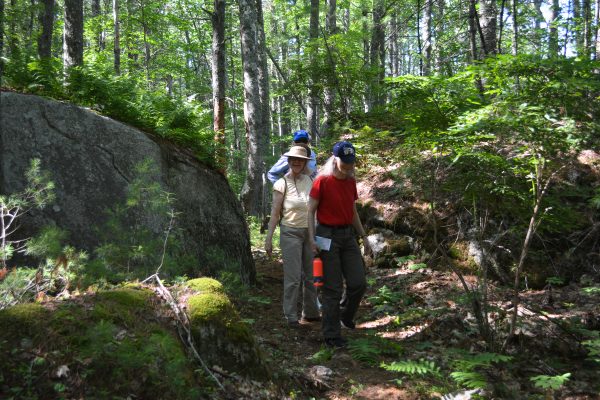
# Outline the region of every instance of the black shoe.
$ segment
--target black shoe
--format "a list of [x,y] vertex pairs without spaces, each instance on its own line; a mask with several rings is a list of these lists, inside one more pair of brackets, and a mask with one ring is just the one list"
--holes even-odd
[[349,320],[340,320],[341,327],[352,330],[356,328],[356,324],[353,321]]
[[294,321],[288,321],[287,324],[289,328],[294,328],[294,329],[302,327],[301,326],[298,320]]
[[325,345],[330,348],[345,348],[347,345],[347,340],[341,337],[338,337],[334,338],[325,338]]

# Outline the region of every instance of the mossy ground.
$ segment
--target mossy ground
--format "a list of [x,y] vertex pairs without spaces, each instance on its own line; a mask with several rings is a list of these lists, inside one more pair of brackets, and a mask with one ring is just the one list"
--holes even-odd
[[191,399],[206,397],[211,388],[196,371],[197,366],[190,362],[175,332],[161,323],[155,311],[154,294],[148,290],[128,287],[73,299],[69,301],[41,304],[25,304],[0,311],[0,375],[0,398],[30,399],[82,398],[109,399],[129,398],[132,394],[137,398]]

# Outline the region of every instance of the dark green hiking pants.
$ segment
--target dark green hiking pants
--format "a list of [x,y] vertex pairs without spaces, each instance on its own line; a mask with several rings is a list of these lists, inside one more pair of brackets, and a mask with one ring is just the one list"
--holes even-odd
[[[325,339],[341,337],[340,326],[340,320],[353,321],[361,300],[366,290],[366,284],[365,269],[361,253],[353,227],[335,228],[317,225],[316,230],[316,235],[332,239],[330,251],[321,250],[320,255],[323,262],[324,285],[321,289],[322,297],[322,331]],[[340,302],[344,289],[344,280],[346,284],[346,295],[347,299],[346,306],[340,311]]]

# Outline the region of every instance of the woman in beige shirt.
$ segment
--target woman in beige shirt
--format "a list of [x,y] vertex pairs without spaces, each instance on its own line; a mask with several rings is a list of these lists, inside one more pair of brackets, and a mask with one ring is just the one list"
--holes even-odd
[[293,146],[286,154],[290,168],[288,173],[274,184],[272,208],[268,231],[265,243],[265,249],[268,255],[272,255],[272,238],[276,225],[280,222],[280,247],[282,252],[284,276],[283,311],[289,327],[299,327],[297,304],[300,294],[302,294],[302,320],[309,322],[320,320],[316,290],[313,284],[312,263],[313,255],[308,234],[308,207],[309,195],[312,185],[312,178],[304,173],[307,163],[310,158],[310,149],[299,146]]

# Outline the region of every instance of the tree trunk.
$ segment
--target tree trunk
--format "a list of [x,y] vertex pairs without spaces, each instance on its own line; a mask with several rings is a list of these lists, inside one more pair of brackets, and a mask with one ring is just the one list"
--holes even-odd
[[399,64],[398,60],[399,58],[398,37],[398,33],[397,14],[398,13],[394,12],[391,17],[390,22],[390,43],[389,48],[390,70],[391,76],[399,76]]
[[518,7],[517,9],[518,0],[512,0],[512,14],[513,32],[512,51],[512,55],[516,56],[518,53],[518,22],[517,13]]
[[267,200],[263,197],[264,175],[264,155],[268,146],[270,131],[268,84],[268,73],[266,69],[266,52],[264,38],[264,24],[262,18],[262,5],[260,0],[239,0],[241,48],[244,74],[244,114],[246,133],[248,166],[246,178],[243,186],[241,196],[242,204],[247,214],[260,217],[264,212]]
[[571,0],[572,7],[573,11],[573,23],[571,29],[573,33],[575,40],[575,44],[576,52],[578,56],[583,56],[584,52],[583,43],[584,43],[583,36],[583,29],[580,29],[582,20],[582,15],[581,4],[580,0]]
[[112,0],[113,8],[114,35],[114,45],[113,49],[114,57],[114,69],[116,75],[120,75],[121,64],[120,57],[121,50],[120,49],[120,30],[119,7],[119,0]]
[[497,53],[497,9],[495,0],[481,0],[480,5],[480,9],[481,13],[480,22],[482,38],[482,48],[486,56],[492,55]]
[[65,0],[64,7],[64,31],[63,54],[63,65],[66,73],[70,67],[83,66],[83,0]]
[[559,4],[559,0],[552,0],[552,5],[551,9],[552,13],[551,20],[549,26],[549,56],[552,58],[559,56],[559,43],[558,28],[560,16],[561,9]]
[[38,55],[40,59],[47,59],[51,57],[52,38],[54,23],[54,0],[41,0],[43,7],[39,15],[39,22],[42,30],[40,35],[38,38]]
[[5,4],[4,0],[0,0],[0,87],[2,86],[2,82],[4,67],[4,60],[3,56],[4,44],[4,22],[5,8]]
[[423,40],[424,64],[423,75],[428,77],[431,73],[432,57],[432,0],[425,0],[424,11],[424,28],[423,26],[424,34]]
[[[105,49],[105,32],[102,24],[100,28],[96,33],[96,43],[98,51],[101,51]],[[101,4],[100,0],[92,0],[91,7],[91,14],[93,18],[101,17]]]
[[420,31],[421,33],[421,0],[417,0],[416,21],[417,42],[417,46],[419,58],[419,75],[423,75],[423,49],[421,36]]
[[[335,57],[336,50],[334,46],[329,45],[328,50],[331,56],[330,58],[330,74],[329,83],[326,88],[324,94],[324,117],[321,132],[321,137],[327,137],[330,132],[335,104],[335,91],[334,87],[336,70]],[[336,6],[337,8],[336,0],[327,0],[326,30],[328,37],[337,34]]]
[[586,59],[589,59],[591,54],[592,30],[592,19],[591,0],[583,0],[583,50],[583,54]]
[[146,78],[147,84],[150,84],[150,68],[151,52],[150,43],[148,39],[149,33],[148,23],[146,18],[145,11],[145,4],[142,0],[140,5],[141,13],[141,21],[143,33],[144,51],[144,66],[146,73]]
[[543,47],[542,43],[543,41],[541,35],[541,26],[544,21],[544,17],[542,9],[543,0],[534,0],[535,15],[534,26],[536,34],[535,35],[535,49],[539,54],[543,54]]
[[477,37],[476,14],[476,0],[469,0],[469,12],[468,16],[469,28],[469,40],[471,57],[471,61],[475,61],[479,59],[479,56],[477,50]]
[[384,97],[382,91],[382,87],[384,78],[385,66],[385,49],[384,45],[385,41],[385,32],[383,19],[384,15],[384,0],[375,0],[373,7],[373,24],[370,51],[370,62],[371,68],[374,72],[375,76],[371,84],[372,104],[373,108],[384,104]]
[[595,13],[595,24],[596,28],[595,37],[595,50],[594,52],[596,61],[600,60],[600,0],[596,0]]
[[312,47],[310,54],[311,80],[309,90],[309,97],[307,107],[307,128],[312,135],[316,138],[318,137],[318,103],[317,82],[319,75],[317,68],[317,62],[318,58],[317,53],[318,49],[316,43],[319,36],[319,0],[311,0],[309,32],[309,37]]
[[215,134],[214,138],[216,149],[215,155],[217,168],[225,174],[227,165],[226,155],[225,132],[225,46],[225,0],[214,0],[214,10],[211,16],[212,18],[212,81],[213,103],[213,127]]

